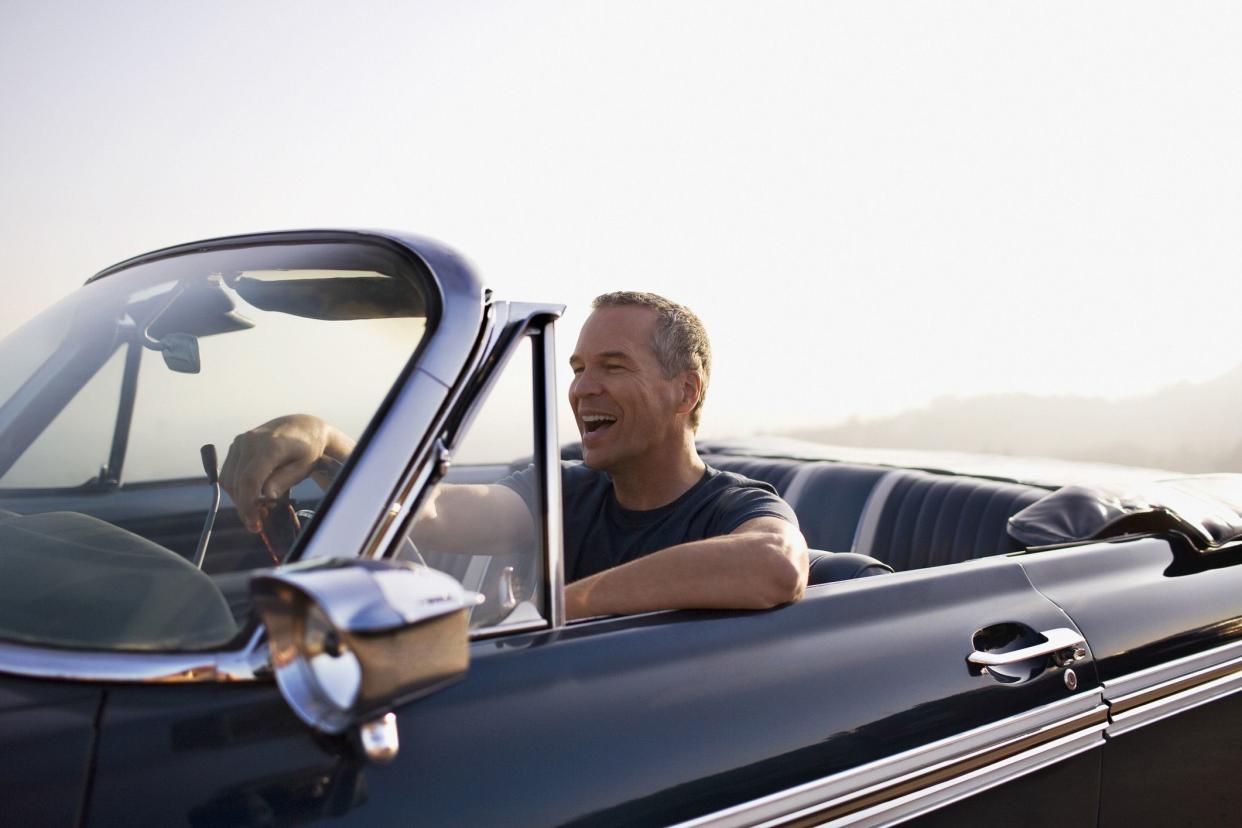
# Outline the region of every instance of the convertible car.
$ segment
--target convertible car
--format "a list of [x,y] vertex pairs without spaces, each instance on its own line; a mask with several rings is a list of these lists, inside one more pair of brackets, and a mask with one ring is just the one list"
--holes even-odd
[[[565,622],[559,469],[576,455],[557,435],[554,334],[560,306],[499,301],[457,254],[432,241],[391,232],[305,231],[226,238],[165,249],[108,268],[0,344],[0,824],[7,825],[561,825],[1042,825],[1237,824],[1242,811],[1242,565],[1242,475],[1181,476],[1150,470],[945,454],[839,449],[781,440],[701,444],[708,463],[771,482],[794,507],[815,553],[805,599],[770,611],[679,611]],[[249,532],[219,485],[219,466],[236,434],[293,412],[315,413],[359,440],[348,462],[262,498],[262,531]],[[489,482],[530,469],[538,483],[530,542],[518,548],[472,548],[420,534],[419,519],[433,486]]]

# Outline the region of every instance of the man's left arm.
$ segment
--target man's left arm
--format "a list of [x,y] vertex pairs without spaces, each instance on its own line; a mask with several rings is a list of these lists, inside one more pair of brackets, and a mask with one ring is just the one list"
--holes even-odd
[[808,574],[808,547],[798,528],[786,520],[773,516],[758,516],[743,523],[728,534],[670,547],[568,585],[565,590],[567,617],[571,619],[604,615],[628,614],[667,609],[766,609],[800,599],[806,586]]

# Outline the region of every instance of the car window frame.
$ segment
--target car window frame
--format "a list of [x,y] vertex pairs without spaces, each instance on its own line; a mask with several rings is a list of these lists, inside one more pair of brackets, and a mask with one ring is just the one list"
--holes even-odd
[[452,465],[453,451],[465,437],[498,380],[526,338],[531,338],[531,354],[534,458],[541,509],[537,520],[539,537],[543,618],[538,621],[482,627],[470,631],[471,641],[565,627],[566,622],[564,598],[563,527],[560,475],[548,473],[559,466],[556,381],[555,322],[563,311],[563,306],[496,301],[488,305],[487,322],[479,350],[459,386],[449,414],[435,431],[434,449],[405,487],[417,494],[404,498],[403,519],[387,532],[383,551],[370,557],[395,558],[426,496]]

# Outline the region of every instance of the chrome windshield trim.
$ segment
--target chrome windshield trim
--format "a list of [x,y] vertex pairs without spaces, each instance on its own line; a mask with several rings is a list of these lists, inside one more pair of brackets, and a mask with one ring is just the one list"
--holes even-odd
[[1103,744],[1108,712],[1097,689],[938,741],[679,824],[676,828],[739,828],[752,825],[829,824],[881,825],[899,821],[1032,771],[1047,764]]
[[260,629],[254,633],[242,650],[175,654],[134,651],[77,651],[25,645],[0,640],[0,673],[38,679],[111,683],[227,683],[269,681],[271,677],[264,638]]
[[480,282],[461,257],[437,243],[411,236],[376,232],[370,233],[399,243],[424,263],[441,293],[441,317],[415,367],[370,436],[346,477],[339,482],[329,504],[312,524],[299,558],[356,557],[375,553],[397,525],[409,506],[401,492],[409,492],[404,483],[433,450],[438,419],[467,370],[485,324],[484,291]]
[[534,342],[537,353],[535,372],[536,430],[541,422],[543,427],[537,439],[537,454],[540,458],[544,517],[543,546],[547,588],[546,601],[553,629],[563,628],[566,624],[562,502],[560,466],[560,450],[558,436],[554,318],[545,318],[543,325],[536,332]]
[[299,560],[358,557],[374,546],[373,537],[384,530],[403,509],[399,496],[394,498],[394,491],[409,466],[412,456],[424,457],[427,449],[418,445],[424,440],[424,428],[432,422],[448,395],[449,389],[437,379],[419,368],[407,381],[400,395],[371,437],[346,479],[342,481],[330,508],[324,509],[312,524],[313,533],[303,548]]
[[397,540],[405,534],[418,511],[422,498],[429,486],[429,481],[438,473],[440,464],[451,460],[451,452],[445,452],[442,437],[451,414],[458,406],[485,361],[493,352],[507,317],[507,302],[491,303],[484,309],[482,328],[459,379],[453,387],[446,389],[446,396],[423,435],[424,443],[414,455],[390,498],[390,506],[366,544],[363,553],[364,557],[389,557],[397,555]]

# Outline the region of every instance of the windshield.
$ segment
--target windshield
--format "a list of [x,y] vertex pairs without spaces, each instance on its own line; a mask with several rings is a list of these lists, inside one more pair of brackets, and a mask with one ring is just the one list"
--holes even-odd
[[278,417],[304,411],[318,412],[355,439],[360,437],[426,334],[429,287],[425,274],[384,246],[352,242],[276,245],[186,254],[140,264],[93,281],[0,342],[0,638],[65,646],[117,649],[184,649],[219,645],[234,636],[249,619],[248,580],[252,570],[280,563],[311,519],[329,482],[307,480],[273,499],[281,529],[246,530],[226,493],[216,510],[208,466],[223,461],[235,436]]

